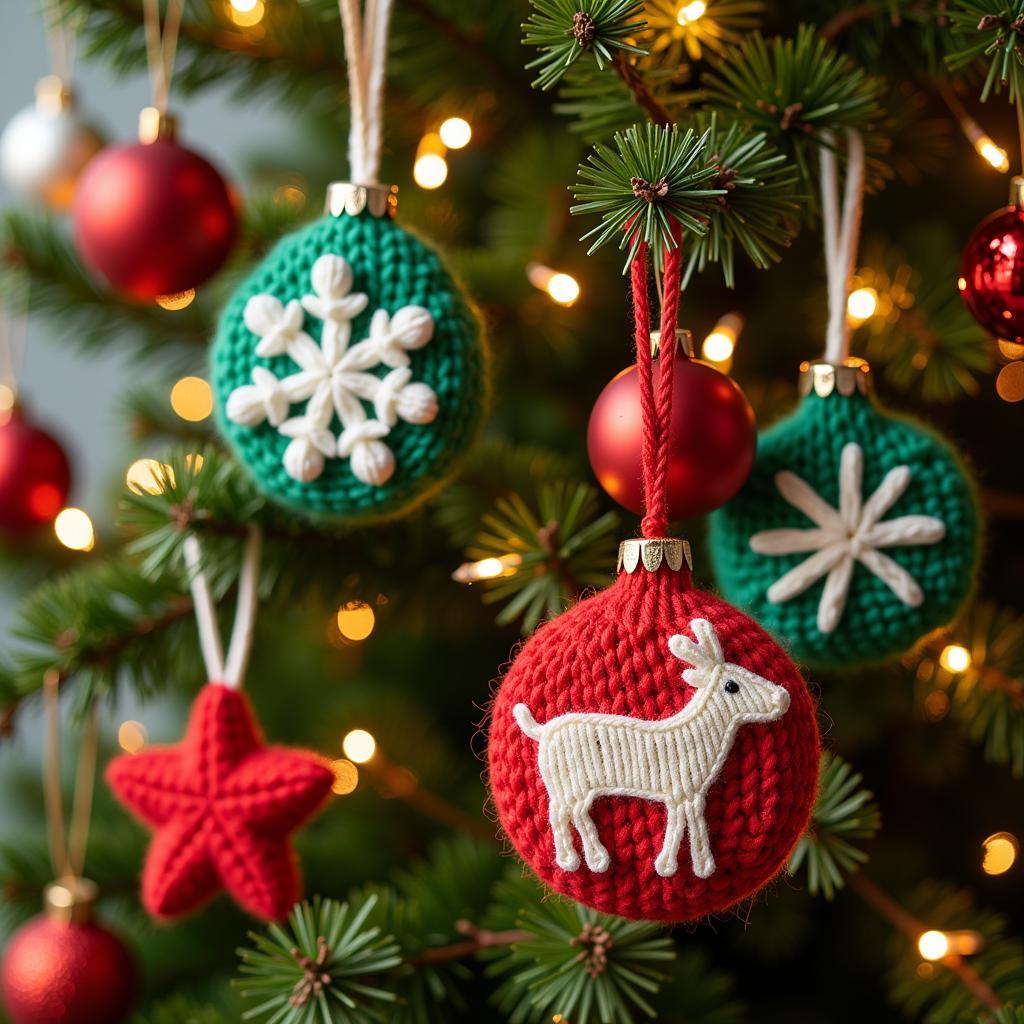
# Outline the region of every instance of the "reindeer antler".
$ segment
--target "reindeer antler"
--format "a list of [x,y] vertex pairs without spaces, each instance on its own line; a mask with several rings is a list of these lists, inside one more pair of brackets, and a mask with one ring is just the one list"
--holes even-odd
[[724,656],[713,626],[705,619],[697,618],[690,621],[690,627],[697,641],[692,640],[683,634],[675,634],[669,638],[668,645],[670,652],[679,659],[693,666],[683,672],[683,680],[692,686],[699,686],[705,674],[724,663]]

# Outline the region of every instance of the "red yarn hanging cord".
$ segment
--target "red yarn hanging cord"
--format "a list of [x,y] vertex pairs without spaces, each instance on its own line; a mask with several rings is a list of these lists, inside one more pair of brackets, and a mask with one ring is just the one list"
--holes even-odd
[[682,257],[680,224],[672,221],[674,246],[666,247],[664,256],[663,295],[661,314],[661,335],[656,388],[654,362],[652,352],[647,270],[647,245],[641,242],[631,265],[631,279],[634,310],[638,376],[643,419],[642,468],[645,512],[640,530],[645,538],[666,537],[668,522],[668,493],[667,488],[675,351]]

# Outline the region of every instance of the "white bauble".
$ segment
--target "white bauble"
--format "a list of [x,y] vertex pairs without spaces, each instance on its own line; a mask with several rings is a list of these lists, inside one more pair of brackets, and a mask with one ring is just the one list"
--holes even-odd
[[70,207],[78,179],[86,164],[103,146],[104,140],[95,128],[80,117],[69,92],[46,79],[37,88],[37,102],[17,113],[0,134],[0,169],[7,184],[15,191],[61,213]]

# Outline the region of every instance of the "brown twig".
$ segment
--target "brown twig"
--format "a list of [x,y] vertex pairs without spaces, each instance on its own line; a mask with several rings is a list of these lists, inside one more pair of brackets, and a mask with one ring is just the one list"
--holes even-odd
[[877,3],[865,3],[858,6],[840,10],[821,28],[819,35],[829,41],[833,41],[852,24],[870,17],[877,13],[879,9]]
[[[859,895],[881,916],[916,944],[921,935],[929,929],[927,925],[916,918],[860,871],[850,876],[849,887]],[[1002,1009],[1004,1004],[997,994],[961,955],[950,953],[938,961],[955,973],[959,979],[979,1003],[994,1011]]]
[[425,966],[443,963],[472,956],[482,950],[527,941],[533,936],[525,930],[512,930],[496,932],[479,928],[471,922],[460,919],[455,926],[457,931],[468,936],[467,940],[439,947],[428,948],[415,955],[408,958],[406,962],[413,966]]
[[628,63],[623,51],[615,51],[612,62],[612,67],[633,96],[634,100],[650,117],[653,122],[661,126],[673,125],[674,120],[667,110],[651,93],[641,73],[632,65]]
[[383,794],[400,800],[427,817],[447,826],[482,839],[494,841],[494,831],[481,820],[463,811],[440,796],[425,788],[410,770],[391,761],[378,749],[370,760],[360,765],[360,769],[372,777]]

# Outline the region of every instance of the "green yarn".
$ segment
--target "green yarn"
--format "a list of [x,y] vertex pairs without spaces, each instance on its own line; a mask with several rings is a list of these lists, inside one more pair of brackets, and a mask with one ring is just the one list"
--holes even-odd
[[[392,220],[364,214],[357,216],[325,217],[282,239],[235,293],[223,312],[211,356],[211,375],[219,427],[262,491],[274,500],[306,513],[353,521],[380,519],[403,513],[443,485],[473,441],[482,422],[487,402],[486,351],[478,318],[434,250]],[[426,307],[434,321],[433,338],[422,348],[409,352],[413,380],[427,384],[437,394],[439,413],[428,425],[399,421],[385,438],[397,461],[393,477],[378,487],[355,478],[348,459],[329,458],[320,477],[303,483],[288,476],[281,459],[290,440],[266,422],[246,427],[229,421],[224,410],[229,396],[239,386],[250,384],[253,366],[263,366],[280,379],[300,369],[287,355],[259,358],[254,354],[258,339],[245,325],[242,312],[251,296],[267,293],[286,303],[311,292],[310,271],[316,259],[327,252],[346,259],[355,276],[352,291],[366,293],[370,304],[352,323],[351,344],[367,336],[371,315],[379,308],[392,314],[408,304]],[[306,314],[304,330],[319,342],[322,323]],[[384,366],[367,371],[383,378],[389,368]],[[290,415],[299,415],[301,408],[293,407]]]
[[[848,397],[835,392],[824,398],[811,392],[793,414],[760,435],[755,468],[740,494],[711,518],[710,549],[719,585],[726,598],[749,613],[789,646],[795,659],[813,666],[837,668],[883,662],[907,652],[923,635],[952,621],[972,590],[979,553],[979,515],[974,488],[960,459],[943,440],[914,421],[883,411],[872,398],[856,393]],[[807,554],[766,555],[752,552],[749,538],[763,530],[814,527],[805,514],[787,502],[776,488],[775,475],[784,468],[804,479],[825,502],[838,509],[840,456],[844,445],[857,442],[864,452],[862,495],[866,501],[893,467],[906,464],[911,470],[910,484],[882,520],[915,514],[937,517],[946,525],[946,536],[932,545],[887,547],[883,552],[910,573],[924,591],[924,602],[915,608],[904,604],[882,580],[856,561],[844,612],[834,632],[822,634],[817,627],[817,608],[825,584],[822,578],[788,601],[773,604],[767,597],[769,586],[806,558]]]

